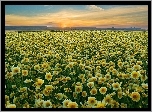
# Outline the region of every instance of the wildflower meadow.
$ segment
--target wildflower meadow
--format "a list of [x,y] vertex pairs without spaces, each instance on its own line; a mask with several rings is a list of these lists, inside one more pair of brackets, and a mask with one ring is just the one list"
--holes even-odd
[[8,108],[148,108],[148,31],[127,31],[97,30],[70,30],[68,31],[40,31],[34,32],[30,31],[26,32],[20,32],[14,31],[6,32],[5,43],[5,107]]

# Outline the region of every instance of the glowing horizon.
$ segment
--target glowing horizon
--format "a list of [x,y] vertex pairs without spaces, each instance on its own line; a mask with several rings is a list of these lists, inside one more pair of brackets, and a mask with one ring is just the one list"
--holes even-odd
[[11,5],[7,6],[6,4],[5,13],[5,25],[8,26],[45,26],[60,27],[64,28],[65,27],[97,27],[101,28],[112,27],[120,27],[118,28],[127,27],[133,27],[148,28],[148,6],[146,5],[72,5],[74,6],[66,5],[33,5],[21,5],[15,6]]

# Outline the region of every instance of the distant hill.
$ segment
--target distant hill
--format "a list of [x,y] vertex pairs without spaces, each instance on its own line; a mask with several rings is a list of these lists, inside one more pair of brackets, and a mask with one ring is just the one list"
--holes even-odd
[[25,30],[46,30],[47,28],[47,26],[5,26],[5,30],[15,30],[19,31],[22,30],[20,31]]
[[45,30],[120,30],[135,31],[139,31],[144,30],[146,29],[136,28],[113,28],[115,27],[109,28],[103,28],[89,27],[67,27],[63,28],[59,27],[54,27],[40,26],[5,26],[5,30],[9,30],[22,31],[30,31]]

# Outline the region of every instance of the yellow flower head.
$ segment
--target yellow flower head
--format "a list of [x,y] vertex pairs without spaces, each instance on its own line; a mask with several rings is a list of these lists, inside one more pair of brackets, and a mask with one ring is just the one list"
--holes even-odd
[[143,83],[141,84],[144,89],[148,89],[148,84],[146,83],[147,84]]
[[66,77],[67,81],[70,80],[72,79],[70,77]]
[[35,98],[38,99],[42,99],[43,98],[43,94],[37,93],[39,94],[35,94]]
[[58,75],[59,72],[57,71],[53,71],[53,75]]
[[106,74],[105,76],[106,80],[110,80],[111,79],[111,75],[110,74]]
[[97,65],[96,70],[100,70],[101,68],[102,67],[98,66]]
[[80,74],[78,77],[81,79],[85,77],[85,74]]
[[72,62],[71,62],[66,66],[69,67],[70,69],[73,68],[74,63]]
[[35,70],[39,70],[40,68],[40,66],[39,65],[35,65],[34,68]]
[[24,62],[29,62],[29,59],[27,58],[25,58],[21,61]]
[[13,73],[12,72],[8,72],[6,75],[6,77],[10,78],[13,77]]
[[96,95],[97,93],[97,89],[96,88],[92,88],[90,92],[92,96],[93,95]]
[[111,97],[112,96],[108,94],[107,96],[106,94],[106,98],[105,96],[103,101],[108,104],[110,104],[112,99]]
[[133,67],[135,71],[140,70],[141,66],[139,65],[134,65]]
[[46,108],[52,108],[52,102],[51,104],[50,100],[45,101],[43,103],[43,107]]
[[28,74],[28,70],[22,70],[22,74],[23,76],[27,76]]
[[13,68],[12,69],[12,73],[15,74],[20,73],[20,68],[19,67],[15,67]]
[[132,100],[138,102],[140,99],[140,94],[137,92],[132,92],[131,96]]
[[7,108],[16,108],[16,105],[14,104],[10,104],[5,107]]
[[78,104],[75,102],[69,102],[67,106],[69,108],[78,108]]
[[59,93],[55,95],[57,99],[62,100],[63,96],[63,94],[61,93]]
[[79,93],[82,92],[82,86],[75,86],[75,92]]
[[30,107],[28,103],[25,103],[23,106],[23,108],[30,108]]
[[37,99],[39,100],[35,100],[35,103],[37,108],[42,108],[43,106],[44,100],[43,100]]
[[50,91],[45,89],[43,91],[44,96],[49,96],[50,95]]
[[120,60],[120,62],[118,62],[118,66],[121,67],[123,66],[123,64]]
[[107,90],[107,88],[105,87],[101,87],[99,90],[99,91],[101,94],[105,94]]
[[42,68],[46,69],[47,67],[48,69],[48,63],[43,63],[42,66]]
[[89,73],[87,77],[90,78],[92,78],[92,74]]
[[121,92],[118,92],[118,98],[121,99],[122,98],[123,92],[119,91]]
[[46,73],[45,78],[46,79],[49,81],[53,78],[52,77],[51,73]]
[[112,72],[113,75],[117,75],[118,71],[115,69],[113,69]]
[[105,82],[106,80],[106,78],[104,77],[99,77],[98,80],[98,84],[101,84]]
[[102,76],[101,73],[96,73],[96,75],[95,75],[97,78]]
[[9,101],[9,96],[5,95],[5,101]]
[[45,85],[45,89],[49,91],[51,91],[55,88],[51,85]]
[[113,90],[118,90],[120,88],[120,84],[117,82],[112,84],[113,88]]
[[62,80],[63,83],[66,83],[67,82],[67,78],[65,77],[63,77]]
[[109,69],[109,70],[111,73],[113,69],[114,71],[114,67],[112,66],[110,66]]
[[19,92],[26,92],[27,91],[27,87],[22,87],[24,88],[20,88]]
[[87,85],[89,88],[93,88],[94,86],[94,82],[88,82]]
[[136,65],[137,64],[138,65],[142,65],[142,61],[137,61]]
[[36,83],[36,87],[39,88],[40,88],[40,87],[44,82],[44,80],[40,79],[38,79]]
[[87,96],[87,92],[85,91],[83,91],[82,94],[83,97],[86,97]]
[[87,82],[94,82],[93,79],[93,77],[92,77],[88,79]]
[[121,105],[121,108],[127,108],[127,104],[121,103],[120,107]]
[[88,99],[87,104],[91,106],[94,106],[97,102],[96,98],[94,97],[88,97]]
[[103,62],[101,63],[104,68],[106,66],[106,62]]
[[97,78],[96,77],[92,77],[93,82],[94,81],[97,81]]
[[68,108],[68,103],[73,101],[66,99],[62,102],[63,104],[63,108]]
[[102,101],[98,101],[96,108],[105,108],[105,104],[103,103],[100,102]]
[[117,101],[113,100],[111,102],[111,108],[119,108],[119,103]]
[[148,77],[147,76],[145,73],[145,71],[140,71],[141,76],[140,77],[142,82],[145,82],[143,81],[147,80]]
[[138,79],[140,75],[140,73],[135,71],[133,71],[131,75],[132,78],[134,79]]

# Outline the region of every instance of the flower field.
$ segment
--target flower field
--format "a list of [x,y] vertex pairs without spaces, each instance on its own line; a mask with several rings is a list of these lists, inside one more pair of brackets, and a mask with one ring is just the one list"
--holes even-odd
[[148,106],[148,31],[109,31],[111,30],[103,31],[93,31],[87,30],[83,31],[74,30],[76,31],[61,31],[53,32],[49,31],[27,32],[21,32],[19,33],[15,31],[11,32],[6,32],[5,43],[5,104],[6,108],[147,108]]

